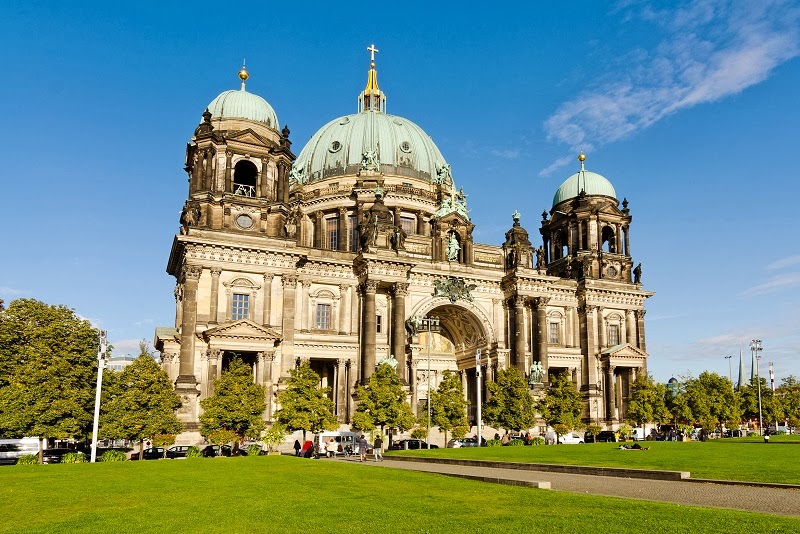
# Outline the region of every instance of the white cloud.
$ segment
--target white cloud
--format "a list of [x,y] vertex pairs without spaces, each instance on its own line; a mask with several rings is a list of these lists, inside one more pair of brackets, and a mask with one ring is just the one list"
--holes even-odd
[[[662,27],[666,34],[662,41],[645,55],[645,64],[638,68],[631,68],[632,56],[642,56],[641,50],[630,51],[611,78],[617,81],[603,83],[564,103],[543,124],[549,140],[566,143],[576,150],[587,140],[599,145],[620,140],[650,126],[666,116],[701,103],[713,102],[737,93],[768,78],[775,68],[800,54],[800,7],[787,0],[731,3],[721,0],[696,1],[674,10],[659,10],[646,6],[637,14],[639,18]],[[550,170],[565,158],[544,169]]]
[[113,345],[113,353],[115,356],[128,355],[135,356],[139,354],[139,343],[143,340],[139,339],[124,339],[122,340],[110,341],[111,345]]
[[800,272],[793,272],[773,276],[764,282],[750,288],[740,293],[740,296],[748,297],[761,295],[791,288],[796,286],[800,286]]
[[154,323],[153,319],[142,319],[144,320],[133,322],[134,326],[139,327],[150,325],[154,324]]
[[800,265],[800,255],[796,255],[774,261],[764,267],[769,270],[776,270],[795,265]]
[[493,149],[489,151],[492,155],[506,159],[517,159],[521,152],[517,149]]
[[27,291],[19,290],[14,288],[6,287],[0,287],[0,295],[9,296],[15,296],[24,294]]

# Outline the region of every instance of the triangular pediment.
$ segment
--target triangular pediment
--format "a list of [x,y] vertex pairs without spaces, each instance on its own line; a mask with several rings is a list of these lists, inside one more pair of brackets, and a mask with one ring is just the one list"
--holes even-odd
[[281,339],[281,336],[273,329],[266,327],[247,319],[232,321],[209,329],[203,332],[203,336],[207,342],[216,339],[248,339],[265,341],[269,340],[274,342]]
[[627,343],[626,343],[613,346],[601,351],[601,355],[613,358],[628,358],[641,359],[647,357],[647,353],[636,347]]
[[265,143],[264,139],[260,136],[250,129],[245,129],[228,136],[228,140],[234,140],[238,142],[253,144],[264,145]]

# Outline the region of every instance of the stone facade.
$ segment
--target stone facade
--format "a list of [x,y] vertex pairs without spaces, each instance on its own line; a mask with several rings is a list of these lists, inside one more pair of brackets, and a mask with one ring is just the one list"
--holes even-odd
[[[541,222],[542,247],[534,247],[516,212],[502,247],[475,243],[463,191],[457,191],[447,165],[436,178],[400,166],[384,164],[365,150],[362,164],[326,170],[318,180],[300,180],[287,128],[280,132],[267,124],[245,118],[213,117],[206,111],[187,148],[188,195],[166,271],[175,277],[176,327],[157,329],[155,344],[183,402],[179,414],[187,429],[181,440],[198,439],[199,400],[213,393],[213,382],[235,354],[251,364],[255,381],[267,387],[266,421],[272,421],[277,395],[292,368],[307,359],[330,390],[339,421],[348,424],[355,409],[354,391],[357,383],[368,379],[378,362],[393,356],[414,410],[423,409],[429,383],[435,389],[444,370],[460,371],[473,418],[476,399],[476,350],[481,349],[483,389],[499,368],[514,366],[527,375],[535,362],[542,364],[544,385],[552,374],[567,372],[585,399],[584,420],[613,426],[624,418],[630,384],[646,367],[644,301],[652,294],[643,290],[630,253],[629,232],[631,218],[625,201],[621,210],[614,198],[583,193],[554,206]],[[432,334],[414,328],[415,317],[439,317],[442,331]],[[453,283],[468,289],[457,296],[446,292]]]

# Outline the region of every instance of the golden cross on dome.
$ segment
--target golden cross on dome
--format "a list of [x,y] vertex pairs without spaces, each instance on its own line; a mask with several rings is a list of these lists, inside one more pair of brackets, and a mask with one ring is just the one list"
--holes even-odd
[[367,52],[368,50],[371,54],[371,62],[374,63],[374,54],[380,51],[374,47],[374,44],[373,44],[369,47],[367,47]]

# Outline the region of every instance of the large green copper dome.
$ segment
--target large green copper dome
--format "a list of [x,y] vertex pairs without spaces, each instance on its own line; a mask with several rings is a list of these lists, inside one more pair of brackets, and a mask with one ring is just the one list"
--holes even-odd
[[272,128],[278,129],[278,118],[272,107],[261,97],[243,89],[237,90],[228,90],[217,96],[207,107],[212,116],[212,120],[225,118],[232,119],[245,119],[263,123]]
[[407,119],[377,111],[363,111],[359,113],[344,116],[331,121],[318,130],[302,150],[293,167],[300,182],[307,183],[335,176],[355,174],[359,169],[365,152],[375,150],[381,173],[423,179],[429,181],[436,179],[438,171],[447,164],[432,139],[418,125]]
[[553,207],[565,201],[579,196],[582,190],[586,195],[595,196],[605,196],[616,200],[616,193],[614,188],[610,181],[601,175],[584,169],[584,163],[585,157],[582,153],[578,160],[581,161],[581,169],[576,173],[567,178],[558,189],[554,196],[552,205]]

